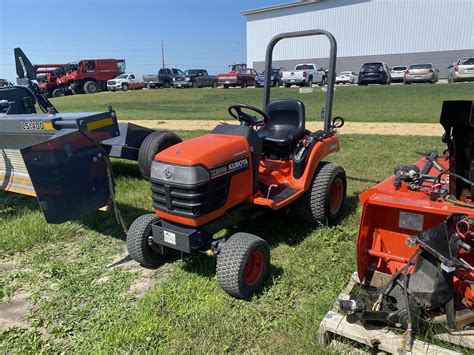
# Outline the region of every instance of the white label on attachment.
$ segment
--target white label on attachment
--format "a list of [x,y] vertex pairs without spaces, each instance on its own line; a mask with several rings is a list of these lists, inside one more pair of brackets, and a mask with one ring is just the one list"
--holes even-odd
[[176,235],[173,233],[165,230],[164,233],[164,241],[170,244],[176,245]]
[[423,231],[424,217],[422,214],[413,213],[401,211],[399,217],[399,227],[402,228],[418,231],[420,232]]

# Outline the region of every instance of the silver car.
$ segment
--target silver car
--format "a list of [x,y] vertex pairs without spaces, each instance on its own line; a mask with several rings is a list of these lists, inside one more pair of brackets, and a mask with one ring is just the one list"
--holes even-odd
[[438,76],[439,70],[435,69],[431,63],[425,63],[421,64],[411,64],[405,72],[404,77],[404,84],[410,84],[414,82],[423,82],[436,83],[438,80]]
[[465,81],[474,80],[474,57],[464,57],[460,58],[450,66],[448,67],[449,71],[448,76],[448,82],[453,83],[461,81]]
[[390,73],[391,81],[394,82],[403,82],[404,78],[405,70],[406,72],[407,68],[406,66],[400,66],[402,65],[398,66],[395,66],[390,69]]

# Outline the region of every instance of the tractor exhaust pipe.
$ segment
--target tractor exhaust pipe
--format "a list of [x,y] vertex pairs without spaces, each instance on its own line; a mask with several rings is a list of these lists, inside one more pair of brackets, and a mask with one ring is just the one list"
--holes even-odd
[[333,99],[336,73],[337,43],[335,37],[328,31],[320,29],[313,30],[301,31],[282,33],[272,38],[267,47],[266,54],[264,86],[263,111],[264,109],[264,112],[270,100],[271,77],[272,69],[272,64],[273,50],[275,46],[280,40],[288,38],[294,38],[312,36],[323,35],[327,37],[330,43],[330,51],[328,75],[328,83],[324,113],[324,132],[329,133],[331,126],[331,120]]

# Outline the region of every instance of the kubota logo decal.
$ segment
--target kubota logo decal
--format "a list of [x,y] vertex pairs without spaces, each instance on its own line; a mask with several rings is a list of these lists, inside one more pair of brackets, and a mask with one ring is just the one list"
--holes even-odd
[[210,172],[211,178],[214,178],[222,176],[230,173],[234,173],[243,170],[247,169],[249,164],[248,157],[241,159],[228,163],[219,166],[214,168],[210,169]]

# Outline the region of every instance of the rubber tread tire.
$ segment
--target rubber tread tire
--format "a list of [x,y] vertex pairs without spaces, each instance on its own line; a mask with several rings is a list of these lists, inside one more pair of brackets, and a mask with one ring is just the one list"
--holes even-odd
[[[219,286],[230,295],[237,298],[245,299],[250,297],[261,288],[269,273],[270,265],[270,249],[268,243],[263,239],[252,234],[239,232],[233,235],[227,240],[221,249],[217,258],[216,275]],[[251,254],[254,250],[258,250],[262,252],[265,260],[262,273],[260,279],[252,286],[247,285],[244,281],[244,272],[247,261]]]
[[[318,167],[314,175],[310,188],[293,203],[293,210],[298,217],[304,221],[316,226],[335,223],[341,216],[346,196],[347,186],[347,181],[346,174],[343,168],[334,163],[325,162],[321,162]],[[331,214],[329,207],[329,195],[331,185],[336,178],[341,178],[343,183],[343,200],[340,210],[335,214]]]
[[154,252],[148,242],[148,237],[151,236],[152,230],[152,224],[158,222],[159,218],[154,214],[146,214],[139,217],[133,222],[128,231],[126,238],[126,243],[128,252],[131,258],[140,264],[147,267],[155,267],[161,264],[163,259],[161,255]]

